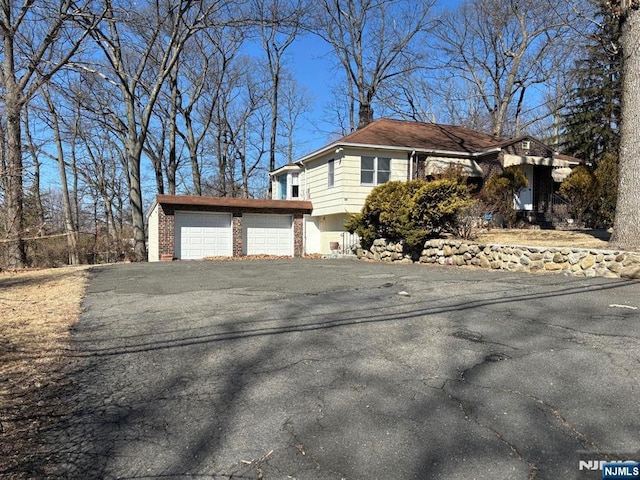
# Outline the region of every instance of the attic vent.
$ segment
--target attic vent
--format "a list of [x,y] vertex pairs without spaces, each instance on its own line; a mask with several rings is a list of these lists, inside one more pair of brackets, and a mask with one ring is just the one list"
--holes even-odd
[[522,146],[523,150],[529,150],[530,148],[530,141],[526,140],[524,141],[522,141]]

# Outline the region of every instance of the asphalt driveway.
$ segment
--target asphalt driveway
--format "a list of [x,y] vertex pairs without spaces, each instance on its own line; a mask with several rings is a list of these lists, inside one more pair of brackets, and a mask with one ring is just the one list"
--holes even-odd
[[284,260],[280,261],[186,262],[108,266],[95,269],[74,338],[76,361],[74,411],[57,434],[56,472],[69,478],[270,479],[564,479],[601,478],[578,469],[580,458],[626,457],[640,449],[640,283],[633,281],[515,274],[415,265],[387,265],[344,260]]

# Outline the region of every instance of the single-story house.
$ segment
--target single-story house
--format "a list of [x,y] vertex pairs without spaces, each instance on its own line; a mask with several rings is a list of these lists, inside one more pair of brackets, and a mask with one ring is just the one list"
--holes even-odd
[[547,212],[551,207],[557,186],[581,160],[559,154],[542,142],[529,136],[512,139],[503,139],[462,127],[387,119],[382,118],[360,129],[270,173],[274,200],[289,201],[309,200],[313,205],[313,212],[304,216],[304,237],[305,253],[328,253],[337,245],[351,241],[344,231],[344,223],[350,215],[360,212],[368,195],[375,186],[393,180],[428,179],[451,165],[459,165],[472,182],[481,185],[488,176],[501,173],[506,167],[514,165],[521,169],[528,180],[528,186],[519,192],[514,199],[515,208],[522,212]]
[[209,197],[178,195],[158,195],[149,212],[148,219],[148,261],[183,259],[200,259],[208,257],[226,257],[248,255],[302,256],[303,252],[303,216],[312,214],[312,204],[308,201],[288,201]]

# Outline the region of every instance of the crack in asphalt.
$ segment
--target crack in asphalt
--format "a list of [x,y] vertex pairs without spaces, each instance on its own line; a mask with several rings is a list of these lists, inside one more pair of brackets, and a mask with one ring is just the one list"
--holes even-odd
[[591,447],[597,452],[601,452],[602,448],[597,443],[581,432],[566,419],[557,408],[550,404],[546,401],[532,394],[521,392],[517,390],[508,389],[483,385],[472,382],[464,382],[468,385],[479,388],[513,395],[531,400],[542,407],[557,420],[562,427],[572,433],[574,438],[582,443]]
[[447,390],[446,385],[449,381],[459,381],[454,379],[447,379],[444,384],[442,390],[448,395],[449,399],[457,404],[465,419],[465,420],[474,422],[477,425],[493,433],[498,439],[501,442],[508,447],[518,460],[527,465],[529,469],[529,474],[527,480],[535,480],[540,469],[535,464],[535,463],[525,458],[520,452],[517,447],[506,439],[505,436],[496,429],[482,422],[476,417],[472,416],[465,405],[463,400]]
[[586,336],[591,336],[609,338],[620,338],[624,339],[640,341],[640,336],[629,335],[616,333],[604,333],[584,331],[576,328],[544,322],[537,322],[550,327],[569,331],[580,334]]

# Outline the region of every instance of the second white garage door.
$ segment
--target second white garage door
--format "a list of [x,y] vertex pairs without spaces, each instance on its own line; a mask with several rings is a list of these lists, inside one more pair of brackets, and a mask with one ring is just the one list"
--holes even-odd
[[293,240],[292,215],[264,214],[246,214],[242,216],[244,254],[249,255],[257,255],[262,254],[284,256],[293,256]]
[[224,214],[197,212],[175,212],[175,249],[176,257],[180,259],[201,259],[207,257],[232,255],[232,241],[231,214]]

